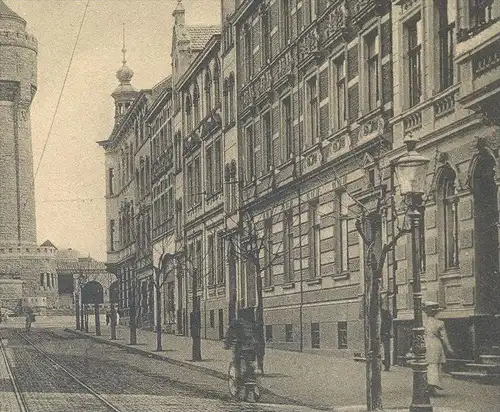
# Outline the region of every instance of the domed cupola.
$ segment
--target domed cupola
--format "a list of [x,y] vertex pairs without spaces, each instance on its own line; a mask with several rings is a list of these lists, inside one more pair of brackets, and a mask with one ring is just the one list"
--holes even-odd
[[125,30],[123,30],[123,46],[122,51],[123,55],[122,66],[116,73],[116,76],[120,83],[112,94],[115,101],[115,121],[118,123],[123,117],[134,100],[138,96],[138,91],[130,84],[134,74],[133,70],[127,65],[126,57],[125,38]]

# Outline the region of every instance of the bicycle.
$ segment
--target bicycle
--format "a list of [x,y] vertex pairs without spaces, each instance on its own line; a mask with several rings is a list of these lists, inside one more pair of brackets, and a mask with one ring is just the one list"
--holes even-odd
[[252,360],[242,355],[241,360],[241,375],[239,379],[237,376],[236,366],[234,360],[230,362],[228,370],[228,387],[230,395],[235,399],[242,400],[252,403],[258,402],[260,398],[260,378],[257,374]]

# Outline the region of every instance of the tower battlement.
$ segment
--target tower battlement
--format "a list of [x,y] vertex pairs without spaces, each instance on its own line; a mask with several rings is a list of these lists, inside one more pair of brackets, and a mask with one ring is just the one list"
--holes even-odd
[[37,52],[38,48],[38,43],[36,38],[32,35],[26,32],[22,31],[0,31],[0,46],[12,46],[23,47],[31,50]]

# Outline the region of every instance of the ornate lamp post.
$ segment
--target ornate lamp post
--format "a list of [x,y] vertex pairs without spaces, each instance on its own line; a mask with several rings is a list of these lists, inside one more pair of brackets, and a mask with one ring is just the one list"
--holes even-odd
[[408,214],[411,226],[412,250],[413,299],[414,303],[413,344],[414,359],[412,363],[413,375],[413,391],[412,402],[409,408],[410,412],[433,412],[427,389],[427,363],[425,357],[426,353],[422,312],[422,299],[420,269],[419,231],[421,214],[418,209],[422,207],[422,196],[425,192],[426,176],[430,160],[417,153],[415,149],[417,141],[411,137],[405,141],[407,148],[407,153],[397,161],[395,169],[399,183],[401,193],[409,203],[410,210]]

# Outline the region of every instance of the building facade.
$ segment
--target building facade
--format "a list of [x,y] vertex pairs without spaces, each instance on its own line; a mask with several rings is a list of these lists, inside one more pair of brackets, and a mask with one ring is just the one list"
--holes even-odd
[[229,321],[242,310],[252,310],[262,304],[267,345],[290,350],[323,351],[346,357],[364,353],[365,286],[369,280],[368,256],[373,252],[380,257],[385,245],[398,238],[396,245],[385,255],[381,283],[382,306],[394,317],[394,362],[410,350],[413,299],[410,237],[403,235],[407,207],[400,195],[393,164],[405,153],[404,139],[417,138],[419,152],[430,159],[428,187],[421,210],[420,265],[425,299],[438,301],[443,308],[439,316],[444,320],[459,357],[471,360],[500,339],[498,326],[499,220],[497,163],[499,138],[498,85],[499,4],[486,1],[342,1],[318,2],[313,0],[221,1],[221,28],[188,26],[181,1],[173,12],[172,75],[161,83],[167,85],[153,100],[145,117],[151,141],[152,187],[151,207],[153,264],[164,253],[184,255],[186,264],[165,274],[162,290],[162,305],[166,330],[189,335],[190,315],[193,306],[192,283],[197,281],[203,337],[220,340]]

